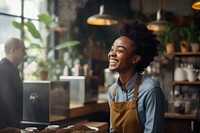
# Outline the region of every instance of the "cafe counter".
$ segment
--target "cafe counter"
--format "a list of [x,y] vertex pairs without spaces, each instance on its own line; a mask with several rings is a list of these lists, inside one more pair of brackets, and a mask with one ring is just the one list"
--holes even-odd
[[[64,118],[67,119],[73,119],[80,118],[80,119],[96,113],[101,112],[109,112],[109,108],[108,104],[106,100],[98,100],[98,101],[94,103],[84,104],[70,104],[69,112],[68,113],[66,117]],[[51,122],[55,122],[55,120],[59,119],[56,117],[61,117],[57,115],[52,115],[51,118]]]
[[67,127],[65,126],[73,125],[78,123],[82,123],[85,125],[91,126],[99,128],[100,131],[107,131],[109,126],[109,106],[106,98],[107,94],[100,94],[100,96],[96,102],[86,103],[88,104],[78,103],[70,103],[67,113],[65,116],[57,114],[56,115],[52,114],[50,116],[50,121],[47,123],[42,123],[26,121],[22,121],[23,128],[33,126],[39,127],[37,128],[41,130],[43,129],[49,125],[52,124],[58,125],[62,127]]

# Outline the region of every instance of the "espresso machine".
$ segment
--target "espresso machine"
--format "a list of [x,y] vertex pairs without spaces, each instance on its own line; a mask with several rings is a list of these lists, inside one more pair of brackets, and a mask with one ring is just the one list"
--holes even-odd
[[94,76],[60,76],[60,80],[62,81],[66,81],[70,82],[70,103],[75,104],[86,104],[90,103],[97,102],[98,98],[98,87],[99,83],[98,81],[98,77]]
[[23,84],[23,119],[22,124],[29,124],[34,125],[32,124],[41,125],[48,125],[53,122],[58,121],[64,120],[67,118],[69,107],[70,92],[69,91],[69,82],[67,81],[24,81]]

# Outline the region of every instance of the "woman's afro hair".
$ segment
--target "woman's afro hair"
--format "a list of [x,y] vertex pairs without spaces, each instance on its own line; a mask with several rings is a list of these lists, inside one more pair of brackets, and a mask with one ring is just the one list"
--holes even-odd
[[156,35],[150,30],[149,31],[146,25],[138,21],[125,20],[127,21],[123,21],[119,29],[119,36],[125,36],[129,38],[133,41],[136,46],[136,52],[135,50],[133,54],[137,54],[141,55],[141,59],[138,63],[136,67],[136,71],[140,73],[143,72],[146,67],[150,65],[150,64],[154,59],[154,57],[158,55],[157,47],[160,42],[156,39]]

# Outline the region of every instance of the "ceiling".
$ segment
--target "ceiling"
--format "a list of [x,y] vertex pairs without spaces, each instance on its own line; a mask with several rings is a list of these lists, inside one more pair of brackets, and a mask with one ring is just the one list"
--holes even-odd
[[155,13],[160,7],[162,4],[162,8],[164,11],[173,12],[175,15],[180,16],[187,16],[192,14],[193,12],[192,7],[191,9],[192,0],[131,0],[131,9],[136,10],[140,10],[140,1],[142,6],[142,11],[144,14],[148,14]]

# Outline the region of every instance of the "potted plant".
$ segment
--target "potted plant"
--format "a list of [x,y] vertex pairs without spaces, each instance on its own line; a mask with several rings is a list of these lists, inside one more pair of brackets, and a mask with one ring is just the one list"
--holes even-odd
[[176,37],[176,31],[173,25],[169,25],[171,26],[167,26],[165,30],[163,32],[159,37],[160,43],[161,43],[160,47],[160,51],[162,51],[167,52],[165,53],[169,55],[172,54],[176,51],[176,49],[175,45],[177,44],[176,41],[177,40]]
[[192,25],[191,25],[189,29],[189,39],[191,47],[192,52],[198,52],[199,51],[200,39],[200,30],[196,27],[198,26]]
[[[55,60],[53,55],[53,51],[56,50],[73,47],[79,44],[80,44],[80,42],[76,40],[69,40],[60,44],[58,44],[56,48],[48,50],[45,40],[52,31],[51,28],[52,28],[51,25],[53,23],[53,19],[50,15],[46,14],[40,14],[39,16],[38,14],[38,19],[45,27],[44,29],[46,34],[42,33],[41,28],[40,31],[36,28],[35,24],[30,20],[24,23],[24,26],[16,21],[14,21],[12,22],[13,26],[17,28],[22,31],[25,31],[24,38],[24,39],[29,45],[27,46],[28,54],[28,60],[29,64],[33,62],[37,63],[36,64],[36,68],[33,74],[38,78],[42,80],[45,80],[49,78],[47,77],[52,77],[56,75],[57,80],[59,76],[60,73],[61,75],[61,70],[58,73],[58,68],[64,70],[64,65],[63,60]],[[54,74],[50,74],[50,72],[52,73]],[[57,71],[54,70],[57,69]]]
[[[37,66],[37,67],[34,73],[33,74],[38,77],[40,77],[40,75],[44,75],[41,77],[47,77],[45,78],[40,78],[43,80],[47,79],[48,72],[51,70],[50,62],[52,62],[52,58],[50,56],[49,58],[49,53],[45,40],[47,36],[51,33],[50,26],[50,25],[53,21],[53,20],[50,15],[46,14],[41,14],[39,15],[38,16],[38,21],[44,24],[45,28],[40,28],[43,29],[39,31],[31,20],[27,20],[22,26],[22,24],[15,21],[12,22],[13,26],[24,32],[24,41],[26,42],[27,46],[26,45],[27,49],[28,59],[29,64],[35,62]],[[42,31],[43,30],[45,31]],[[46,33],[43,33],[44,32]]]
[[180,49],[181,52],[186,53],[184,52],[189,52],[190,50],[189,35],[189,27],[179,27],[178,30],[179,41]]

